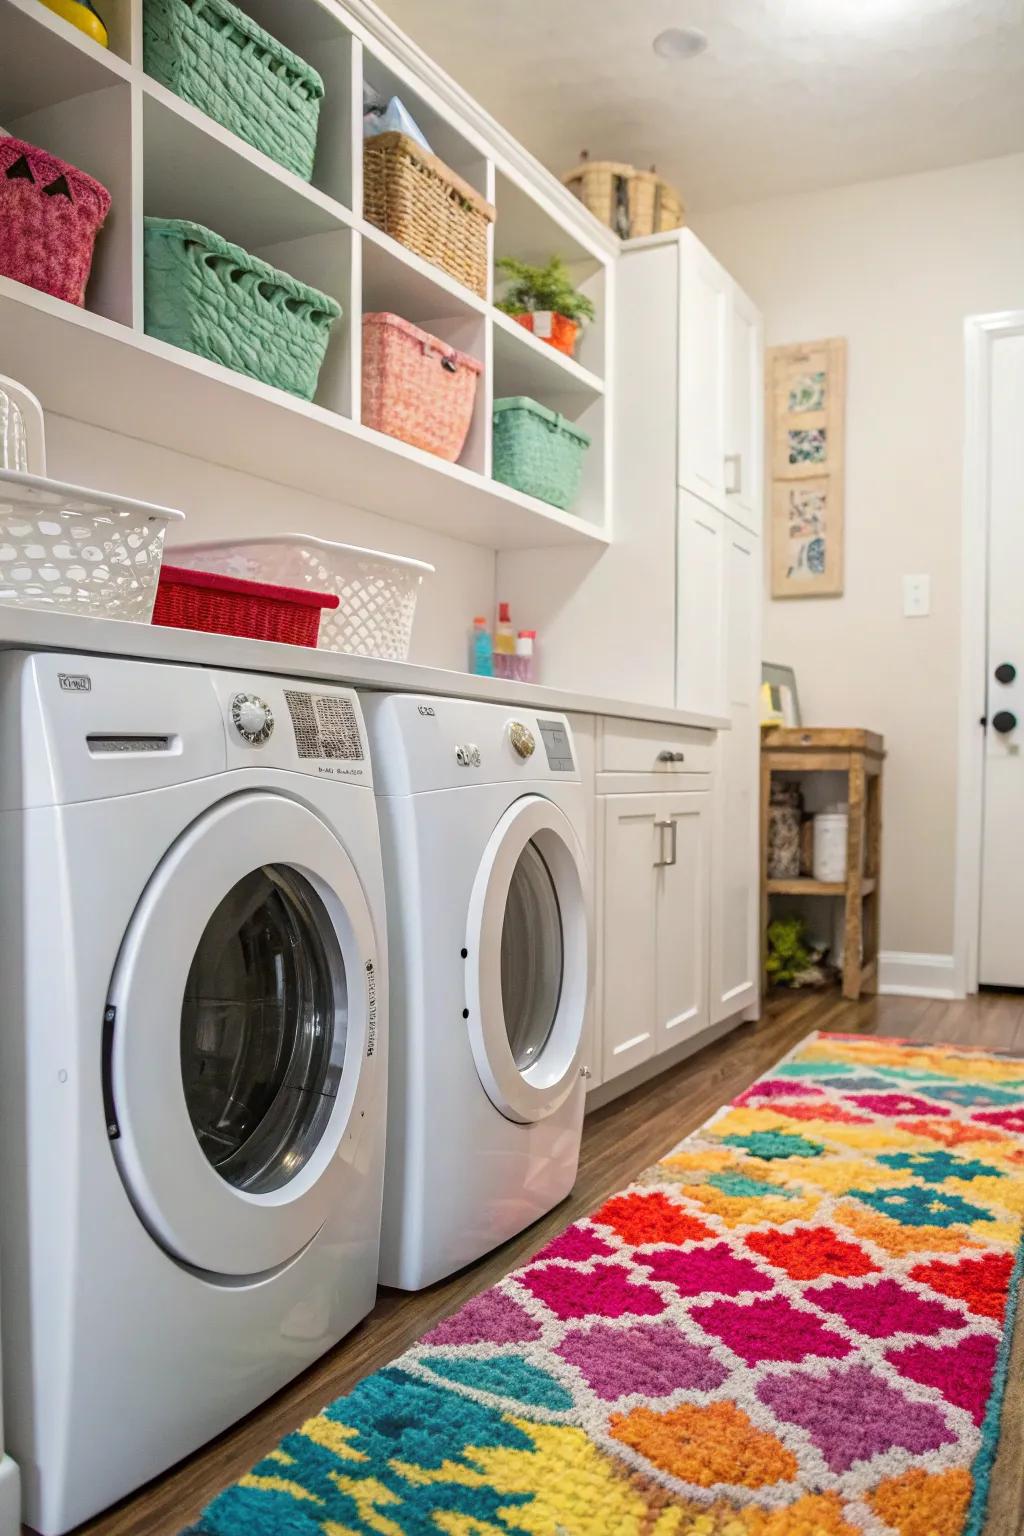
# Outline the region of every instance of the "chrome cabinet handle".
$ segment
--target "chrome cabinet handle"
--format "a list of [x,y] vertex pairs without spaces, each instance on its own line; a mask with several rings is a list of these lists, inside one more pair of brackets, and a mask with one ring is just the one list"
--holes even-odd
[[[677,820],[671,819],[656,820],[655,825],[659,833],[659,858],[655,860],[654,867],[671,867],[677,863]],[[670,833],[670,855],[667,859],[664,855],[664,833],[667,829]]]
[[726,495],[737,495],[742,493],[742,454],[725,454],[724,461],[727,470],[732,469],[732,474],[726,479],[725,491]]
[[665,763],[681,763],[685,761],[685,754],[681,751],[673,751],[669,749],[662,749],[658,754],[657,761]]

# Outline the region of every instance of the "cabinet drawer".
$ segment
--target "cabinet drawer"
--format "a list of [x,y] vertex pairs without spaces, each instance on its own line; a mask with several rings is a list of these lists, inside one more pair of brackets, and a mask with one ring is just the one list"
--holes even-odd
[[711,772],[716,733],[712,731],[638,721],[622,721],[606,718],[602,722],[597,771],[675,775]]

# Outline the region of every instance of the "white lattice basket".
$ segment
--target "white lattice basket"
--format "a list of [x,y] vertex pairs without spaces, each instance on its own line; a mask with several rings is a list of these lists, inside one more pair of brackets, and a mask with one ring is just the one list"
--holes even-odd
[[148,623],[152,612],[168,523],[185,518],[182,512],[19,472],[0,470],[0,603]]
[[338,596],[339,608],[322,614],[317,648],[403,662],[408,656],[419,588],[424,575],[433,574],[435,568],[428,563],[299,534],[236,540],[221,540],[174,547],[174,562],[209,572],[325,592]]

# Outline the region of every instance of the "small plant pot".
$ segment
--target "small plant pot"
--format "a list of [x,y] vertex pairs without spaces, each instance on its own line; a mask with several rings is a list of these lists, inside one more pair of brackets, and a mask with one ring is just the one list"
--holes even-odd
[[514,317],[517,322],[537,337],[566,355],[573,357],[580,327],[578,323],[558,313],[547,311],[538,311],[529,313],[518,313]]

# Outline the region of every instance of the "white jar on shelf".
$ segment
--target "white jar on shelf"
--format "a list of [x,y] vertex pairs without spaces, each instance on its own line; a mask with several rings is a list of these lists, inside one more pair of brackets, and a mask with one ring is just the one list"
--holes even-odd
[[813,875],[815,880],[827,883],[845,883],[847,875],[848,812],[846,807],[839,807],[815,814],[813,828]]

